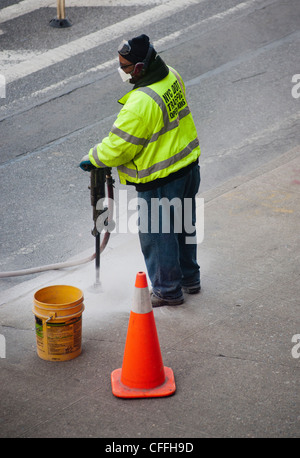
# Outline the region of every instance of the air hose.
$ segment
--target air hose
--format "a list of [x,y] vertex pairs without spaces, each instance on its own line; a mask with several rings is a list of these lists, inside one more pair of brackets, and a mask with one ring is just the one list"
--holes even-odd
[[[82,259],[52,264],[31,268],[15,271],[4,272],[0,272],[0,279],[3,278],[14,277],[32,274],[38,273],[51,270],[57,270],[66,268],[73,267],[87,263],[91,261],[95,260],[96,256],[96,252],[88,257]],[[107,191],[108,201],[108,213],[107,224],[109,228],[112,221],[113,213],[113,201],[114,197],[113,186],[113,180],[110,174],[111,173],[107,173],[106,178]],[[107,229],[104,234],[102,242],[100,246],[100,254],[104,251],[110,237],[110,233]],[[95,202],[96,207],[97,202]]]

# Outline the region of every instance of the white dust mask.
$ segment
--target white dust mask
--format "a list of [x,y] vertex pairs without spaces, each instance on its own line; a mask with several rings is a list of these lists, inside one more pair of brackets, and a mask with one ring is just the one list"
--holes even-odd
[[129,73],[124,72],[124,70],[120,67],[118,67],[118,71],[123,82],[125,82],[132,78],[132,75]]

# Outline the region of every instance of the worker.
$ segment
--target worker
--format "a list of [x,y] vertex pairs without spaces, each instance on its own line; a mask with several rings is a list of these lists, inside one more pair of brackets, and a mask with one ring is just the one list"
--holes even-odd
[[[153,307],[179,305],[184,302],[184,293],[194,294],[200,292],[200,268],[197,261],[197,251],[196,238],[188,243],[185,225],[181,223],[181,230],[175,230],[177,212],[175,202],[180,203],[182,217],[189,210],[195,232],[188,232],[189,237],[196,235],[195,222],[195,199],[200,183],[200,171],[198,160],[200,153],[199,141],[192,115],[186,100],[185,87],[181,76],[172,68],[168,66],[156,52],[147,35],[143,34],[127,41],[123,41],[118,49],[119,59],[119,73],[123,81],[133,84],[133,89],[118,101],[123,106],[108,136],[92,148],[81,160],[80,167],[87,172],[94,167],[117,167],[121,184],[134,185],[138,193],[138,199],[144,199],[148,206],[140,205],[139,214],[140,223],[139,238],[149,277],[152,284],[151,301]],[[168,232],[163,230],[163,205],[159,205],[158,220],[153,231],[155,202],[165,203],[168,208],[171,219]]]

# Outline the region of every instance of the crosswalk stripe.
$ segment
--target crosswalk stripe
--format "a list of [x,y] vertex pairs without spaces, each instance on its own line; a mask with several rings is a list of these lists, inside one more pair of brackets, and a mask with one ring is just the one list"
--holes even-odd
[[198,4],[200,0],[174,0],[149,9],[144,12],[131,17],[100,30],[46,52],[23,62],[2,70],[2,73],[5,75],[7,84],[38,71],[46,68],[51,65],[56,64],[76,55],[94,48],[107,42],[111,41],[112,37],[116,38],[120,37],[124,34],[132,33],[135,29],[140,28],[161,19],[166,18],[187,7],[194,4]]
[[[0,12],[0,23],[8,21],[41,8],[45,8],[49,7],[56,8],[56,0],[23,0],[16,4],[3,8]],[[141,6],[141,0],[66,0],[65,3],[66,13],[69,6],[70,7],[114,7],[121,6],[119,7]],[[166,3],[171,0],[143,0],[143,6],[155,4],[160,3]]]
[[[50,99],[54,93],[55,97],[63,94],[67,87],[81,87],[82,81],[86,81],[90,78],[94,79],[93,74],[98,74],[112,70],[114,66],[117,67],[118,63],[118,59],[117,57],[88,69],[81,73],[69,77],[50,86],[41,89],[27,96],[25,96],[12,102],[7,106],[0,107],[0,121],[13,114],[15,114],[23,111],[23,104],[26,103],[26,106],[35,106],[40,100],[44,100],[50,97]],[[160,53],[168,44],[180,39],[184,35],[188,34],[193,35],[196,30],[203,29],[204,26],[209,27],[213,24],[215,25],[225,19],[245,10],[253,5],[252,0],[249,0],[225,11],[209,17],[182,29],[174,32],[154,41],[154,47]],[[201,79],[206,78],[209,74],[209,72],[199,76]],[[192,85],[195,81],[193,80],[186,83],[187,86]]]

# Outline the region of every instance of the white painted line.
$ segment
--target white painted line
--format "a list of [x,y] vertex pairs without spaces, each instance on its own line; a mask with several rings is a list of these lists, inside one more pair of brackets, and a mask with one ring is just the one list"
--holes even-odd
[[56,3],[52,0],[24,0],[16,4],[6,7],[0,10],[0,24],[7,21],[18,17],[31,12],[42,7],[56,6]]
[[[111,70],[114,65],[117,70],[118,62],[118,58],[116,57],[111,60],[99,65],[89,69],[79,74],[74,75],[63,80],[53,84],[47,87],[34,92],[27,96],[25,96],[12,102],[8,105],[4,105],[0,107],[0,121],[11,115],[15,111],[22,112],[21,106],[25,104],[27,108],[31,107],[36,105],[35,100],[39,98],[43,99],[47,98],[47,94],[51,93],[55,94],[52,98],[58,97],[66,92],[66,88],[70,87],[73,83],[77,87],[81,87],[81,84],[77,85],[76,83],[82,81],[94,73],[99,72],[99,73],[106,70]],[[2,112],[6,114],[1,117]]]
[[[118,65],[118,59],[116,56],[115,58],[91,68],[79,74],[72,76],[52,85],[37,91],[29,95],[16,100],[10,103],[9,106],[5,106],[0,107],[0,116],[3,114],[2,118],[0,117],[0,121],[11,115],[15,111],[22,112],[21,108],[24,103],[27,106],[35,106],[36,102],[35,102],[38,98],[43,99],[47,98],[47,94],[54,93],[58,96],[62,95],[68,86],[74,85],[77,87],[77,82],[86,80],[86,78],[94,73],[99,73],[106,70],[110,70]],[[160,52],[167,44],[179,39],[182,35],[192,33],[197,29],[199,30],[200,26],[212,24],[219,20],[220,21],[227,17],[254,5],[251,0],[225,11],[183,29],[177,31],[158,40],[153,43],[156,50]],[[201,76],[198,78],[205,78],[207,74]],[[1,52],[0,54],[0,64],[1,62]],[[190,81],[193,83],[194,79]]]
[[[41,8],[52,7],[56,9],[56,0],[24,0],[16,4],[3,8],[0,12],[0,23],[8,21]],[[141,6],[142,2],[143,6],[150,5],[166,3],[171,0],[143,0],[143,3],[141,0],[66,0],[65,3],[66,14],[68,7],[114,7],[121,6],[119,7]]]
[[0,54],[0,64],[1,72],[4,73],[5,69],[14,66],[19,63],[24,61],[29,60],[35,57],[39,54],[42,54],[43,50],[38,52],[36,51],[20,50],[6,49],[8,50],[1,51]]
[[67,9],[68,5],[70,7],[115,7],[119,6],[124,7],[137,6],[156,5],[166,3],[171,0],[66,0],[65,4]]
[[194,4],[197,4],[203,0],[172,0],[167,3],[151,8],[144,12],[131,17],[100,30],[61,46],[50,50],[31,59],[18,64],[7,69],[1,69],[6,78],[7,84],[14,81],[55,64],[56,64],[76,55],[94,48],[107,42],[111,41],[112,37],[116,38],[120,37],[124,34],[131,34],[133,30],[141,28],[157,21],[168,17]]

